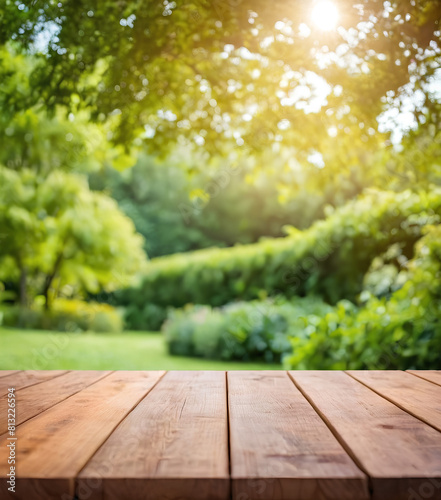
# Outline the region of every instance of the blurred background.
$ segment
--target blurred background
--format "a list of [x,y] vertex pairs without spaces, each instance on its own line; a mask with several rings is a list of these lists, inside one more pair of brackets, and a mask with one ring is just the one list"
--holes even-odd
[[441,186],[441,74],[440,33],[441,5],[437,0],[403,1],[356,0],[279,0],[151,1],[5,0],[0,15],[0,369],[376,369],[441,368]]

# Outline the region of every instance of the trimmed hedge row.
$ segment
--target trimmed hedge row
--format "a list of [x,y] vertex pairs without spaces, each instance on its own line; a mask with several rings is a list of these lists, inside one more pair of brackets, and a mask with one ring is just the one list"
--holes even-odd
[[287,369],[439,369],[441,359],[441,225],[425,229],[427,234],[417,243],[415,257],[407,263],[407,270],[403,271],[407,279],[400,288],[380,298],[365,290],[360,297],[362,304],[358,306],[347,300],[340,301],[333,307],[314,297],[298,298],[288,301],[281,299],[235,303],[217,309],[206,306],[190,306],[173,312],[163,326],[163,330],[170,354],[200,356],[215,359],[257,360],[271,362],[282,361]]
[[[299,295],[316,294],[333,303],[344,298],[352,300],[361,290],[363,278],[373,258],[382,253],[392,244],[398,242],[403,245],[405,254],[412,257],[414,244],[421,236],[421,230],[427,224],[438,219],[441,209],[441,190],[435,190],[429,193],[372,191],[330,214],[326,220],[316,222],[312,227],[304,231],[292,230],[288,237],[264,240],[256,244],[220,249],[210,249],[152,259],[139,287],[123,290],[115,294],[116,304],[131,306],[131,315],[136,307],[141,311],[153,304],[162,307],[181,307],[189,303],[219,306],[237,300],[252,300],[281,294],[288,298]],[[132,325],[126,320],[129,327],[138,328],[143,325]]]

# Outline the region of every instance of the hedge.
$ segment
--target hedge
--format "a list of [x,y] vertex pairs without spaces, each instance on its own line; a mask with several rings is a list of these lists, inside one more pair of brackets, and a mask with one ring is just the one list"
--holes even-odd
[[334,308],[316,297],[296,298],[289,301],[279,298],[244,303],[240,302],[218,308],[207,306],[191,306],[172,312],[163,326],[163,330],[170,353],[219,359],[256,360],[271,362],[282,361],[287,369],[439,369],[441,359],[441,226],[427,226],[424,235],[417,244],[415,257],[407,263],[406,280],[400,288],[382,297],[376,297],[365,289],[360,296],[359,306],[347,300],[340,300]]
[[[237,300],[252,300],[281,294],[288,298],[298,295],[317,294],[332,304],[344,298],[352,300],[360,292],[364,276],[373,258],[382,253],[392,244],[398,242],[402,244],[404,252],[408,257],[412,256],[414,243],[421,237],[421,230],[427,224],[438,219],[441,209],[441,190],[435,190],[429,193],[373,191],[342,207],[304,231],[293,230],[287,238],[267,239],[255,244],[219,249],[215,248],[153,259],[148,265],[140,286],[123,290],[115,294],[116,304],[131,306],[131,315],[139,317],[133,310],[145,311],[146,306],[181,307],[189,303],[219,306]],[[135,326],[126,318],[129,327],[140,328],[139,320]]]

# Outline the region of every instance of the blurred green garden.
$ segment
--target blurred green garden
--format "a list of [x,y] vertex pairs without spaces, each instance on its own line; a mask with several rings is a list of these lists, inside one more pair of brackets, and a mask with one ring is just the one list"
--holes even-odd
[[45,0],[30,2],[6,0],[0,10],[0,369],[441,369],[441,346],[441,4],[437,1],[318,0],[262,1],[234,0],[163,2]]

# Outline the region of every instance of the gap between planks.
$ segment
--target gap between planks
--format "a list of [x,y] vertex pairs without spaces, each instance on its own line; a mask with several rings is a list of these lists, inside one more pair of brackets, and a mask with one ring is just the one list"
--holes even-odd
[[[20,464],[20,489],[15,493],[9,493],[6,489],[6,483],[0,483],[0,498],[19,500],[41,500],[45,498],[73,498],[75,478],[84,465],[88,462],[95,452],[114,430],[122,419],[151,389],[164,372],[133,372],[122,371],[114,373],[68,398],[59,404],[25,422],[17,427],[17,437],[21,445],[18,449],[16,458]],[[5,435],[0,438],[0,475],[5,474],[6,462]],[[41,456],[48,459],[42,461]]]
[[[296,372],[290,372],[282,371],[287,374],[290,380],[312,407],[320,418],[342,446],[347,453],[361,470],[365,472],[368,478],[370,486],[372,486],[370,474],[364,470],[363,465],[353,453],[350,447],[345,445],[345,442],[338,432],[307,394],[294,378]],[[404,406],[398,404],[385,395],[354,376],[349,372],[344,373],[351,379],[370,391],[377,396],[394,405],[411,416],[432,427],[431,424],[422,419],[410,411]],[[230,403],[229,399],[230,395],[228,380],[228,371],[223,372],[225,376],[227,419],[227,434],[228,456],[228,461],[230,484],[232,480],[231,467],[232,460],[231,459],[231,417],[229,409]],[[91,455],[85,463],[84,467],[74,476],[74,480],[87,465],[91,459],[106,443],[112,435],[116,428],[123,423],[138,406],[150,393],[149,391],[139,400],[123,418],[119,421],[101,444]],[[24,386],[21,390],[33,387],[42,383],[52,381],[56,378],[61,378],[69,372],[63,372],[50,378],[40,380],[28,386]],[[432,383],[435,386],[439,387],[438,383],[412,372],[408,371],[406,372],[400,372],[414,376],[422,382]],[[156,382],[150,390],[151,392],[165,376],[165,372]],[[369,495],[372,499],[372,488]],[[76,488],[74,493],[78,494]],[[66,399],[71,398],[69,395]],[[66,400],[61,400],[60,403]]]
[[228,373],[230,410],[231,472],[234,498],[258,500],[367,500],[369,496],[366,476],[357,466],[312,405],[297,388],[286,371],[237,371]]
[[437,431],[441,432],[441,386],[431,384],[429,380],[419,377],[413,377],[411,373],[400,371],[369,370],[363,371],[349,370],[344,372],[355,380],[407,413],[433,428]]
[[0,373],[0,378],[11,375],[18,373],[21,370],[1,370]]
[[14,387],[16,391],[23,388],[33,386],[41,383],[61,376],[69,372],[69,370],[55,370],[51,371],[29,370],[23,370],[16,373],[0,377],[0,396],[6,395],[9,388]]
[[[136,406],[118,426],[77,476],[77,494],[80,499],[117,499],[121,498],[144,499],[147,489],[152,498],[173,499],[212,499],[225,500],[230,497],[231,481],[229,471],[227,412],[226,401],[226,377],[223,371],[180,372],[172,371],[164,375],[155,387]],[[121,449],[133,444],[130,454],[121,454]]]
[[346,452],[351,458],[357,466],[367,477],[369,493],[369,498],[372,498],[372,489],[371,478],[368,472],[364,466],[357,457],[350,447],[341,436],[333,425],[329,421],[321,410],[317,406],[313,400],[307,394],[304,390],[296,381],[293,377],[289,370],[288,375],[292,382],[312,407],[340,444]]
[[407,370],[406,373],[408,373],[422,379],[430,382],[437,385],[441,386],[441,370]]
[[[107,371],[85,371],[77,372],[71,371],[54,378],[44,380],[37,384],[20,388],[16,392],[16,398],[19,403],[15,426],[17,427],[32,418],[52,408],[78,393],[110,375],[113,372]],[[2,417],[7,414],[7,394],[0,396],[0,438],[7,432],[7,422]]]
[[[419,491],[430,481],[438,481],[441,476],[441,436],[440,432],[400,408],[354,378],[343,372],[307,371],[292,371],[290,376],[306,397],[321,415],[348,452],[368,475],[372,486],[372,498],[376,500],[407,500],[411,492]],[[441,491],[435,491],[432,500],[441,500]]]

